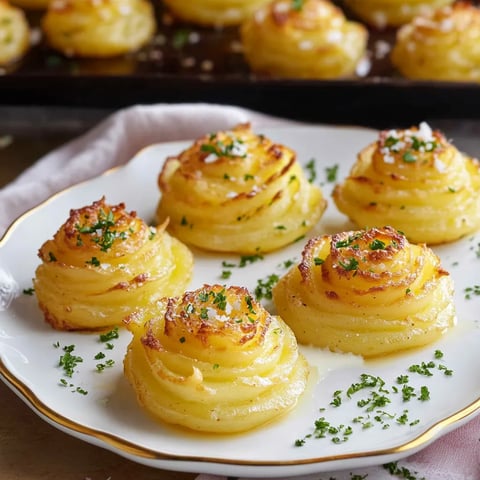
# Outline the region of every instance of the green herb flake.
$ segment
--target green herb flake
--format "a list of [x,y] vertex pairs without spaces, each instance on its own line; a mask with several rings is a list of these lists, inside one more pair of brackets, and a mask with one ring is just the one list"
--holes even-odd
[[89,394],[88,393],[88,391],[78,386],[79,387],[76,387],[75,391],[80,394],[85,395]]
[[271,300],[273,295],[272,294],[272,288],[276,285],[280,278],[278,274],[272,274],[265,278],[257,280],[257,285],[254,291],[256,300],[266,299]]
[[472,295],[479,296],[480,294],[480,285],[475,285],[472,287],[468,287],[464,289],[465,299],[470,300],[472,297]]
[[382,241],[378,239],[374,239],[369,245],[369,248],[372,250],[383,250],[386,248],[386,244]]
[[88,260],[84,263],[97,267],[101,264],[97,257],[93,256],[90,260]]
[[119,331],[118,327],[114,327],[112,330],[106,333],[102,334],[100,334],[99,338],[101,342],[110,342],[111,340],[118,339],[119,337]]
[[332,183],[333,183],[337,180],[339,165],[337,164],[330,167],[326,167],[325,169],[325,173],[327,182]]
[[221,273],[221,279],[229,279],[231,277],[232,273],[232,271],[230,270],[223,270]]
[[309,174],[308,179],[308,183],[312,183],[316,180],[317,176],[316,169],[315,160],[313,157],[306,165],[305,167]]
[[346,271],[354,271],[358,269],[359,264],[357,260],[355,258],[351,257],[344,262],[340,261],[338,262],[341,267]]
[[76,368],[78,364],[83,362],[83,358],[72,354],[75,348],[75,345],[71,345],[63,347],[64,354],[60,356],[59,363],[58,365],[63,368],[64,374],[68,377],[72,377]]
[[402,157],[403,161],[407,163],[412,163],[416,162],[417,158],[415,155],[408,151],[404,153]]

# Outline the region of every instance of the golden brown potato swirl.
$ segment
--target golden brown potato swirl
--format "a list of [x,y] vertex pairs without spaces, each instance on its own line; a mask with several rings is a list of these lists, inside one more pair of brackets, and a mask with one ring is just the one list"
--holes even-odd
[[150,227],[133,212],[127,212],[123,203],[113,206],[107,205],[104,198],[91,205],[71,211],[68,220],[61,226],[52,239],[45,242],[39,250],[39,256],[42,262],[37,268],[34,281],[36,295],[47,322],[57,329],[73,330],[86,329],[90,330],[122,325],[122,320],[134,309],[148,304],[155,298],[165,295],[176,295],[184,291],[190,280],[193,264],[192,254],[185,246],[164,231],[164,225],[157,228]]
[[308,242],[304,249],[301,263],[290,270],[273,289],[273,297],[278,313],[293,330],[299,343],[311,344],[336,351],[349,352],[367,357],[383,355],[428,344],[438,339],[455,321],[455,311],[453,301],[453,283],[448,273],[441,268],[439,258],[427,246],[410,244],[402,234],[390,227],[360,231],[352,231],[314,238]]
[[0,66],[4,66],[14,62],[22,58],[29,48],[30,44],[30,29],[26,18],[22,10],[11,5],[7,1],[0,0]]
[[241,35],[245,58],[253,71],[276,76],[298,78],[334,78],[353,76],[361,59],[365,56],[368,33],[365,27],[359,23],[347,21],[342,11],[327,0],[306,0],[300,3],[289,0],[275,0],[257,11],[254,16],[241,26]]
[[460,152],[438,131],[433,131],[425,122],[418,127],[402,130],[391,130],[381,132],[377,141],[361,151],[347,178],[333,190],[333,198],[339,210],[347,215],[360,227],[392,225],[406,234],[410,241],[437,244],[453,241],[480,228],[480,163]]
[[308,182],[294,152],[290,148],[273,142],[264,136],[254,134],[248,125],[240,125],[229,131],[223,131],[200,138],[193,145],[176,156],[168,158],[159,176],[159,186],[162,194],[157,211],[157,218],[161,222],[170,217],[169,232],[184,242],[207,250],[244,253],[266,252],[277,249],[294,241],[312,228],[320,218],[327,205],[319,188]]
[[480,9],[468,3],[461,2],[452,6],[439,9],[429,16],[418,17],[398,31],[396,41],[391,54],[391,61],[403,76],[414,79],[476,82],[480,82]]
[[419,15],[429,14],[436,9],[454,3],[455,0],[345,0],[345,4],[361,19],[367,23],[377,28],[384,28],[388,26],[400,26],[410,21],[414,18]]
[[175,16],[185,21],[206,26],[229,26],[238,25],[243,21],[248,18],[260,7],[271,0],[190,0],[186,1],[172,0],[163,0],[163,2]]
[[51,2],[42,20],[42,29],[50,46],[67,56],[101,58],[113,57],[137,50],[150,41],[156,30],[155,18],[152,4],[146,0],[56,0]]
[[168,423],[180,425],[193,430],[218,433],[232,433],[251,429],[270,421],[291,409],[305,389],[308,373],[307,363],[299,353],[294,335],[279,317],[270,315],[243,287],[226,287],[219,285],[205,285],[199,289],[185,293],[182,297],[166,298],[131,315],[127,322],[134,336],[124,361],[125,373],[136,392],[139,403],[154,416]]

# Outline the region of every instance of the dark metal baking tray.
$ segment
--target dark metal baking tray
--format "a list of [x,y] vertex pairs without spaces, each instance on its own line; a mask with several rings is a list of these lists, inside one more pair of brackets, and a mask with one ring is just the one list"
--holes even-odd
[[[181,102],[210,102],[243,106],[265,112],[308,121],[363,124],[368,125],[414,122],[427,118],[480,118],[480,88],[478,84],[412,81],[400,77],[391,66],[388,55],[378,55],[378,45],[392,44],[395,31],[370,31],[369,47],[371,68],[367,75],[359,78],[340,80],[289,80],[256,76],[249,71],[241,53],[237,28],[209,29],[174,21],[158,1],[154,1],[159,31],[154,41],[140,52],[111,60],[82,60],[66,58],[48,48],[42,41],[33,47],[23,60],[0,76],[0,105],[45,105],[75,107],[118,108],[138,103]],[[29,15],[30,23],[38,33],[39,13]]]

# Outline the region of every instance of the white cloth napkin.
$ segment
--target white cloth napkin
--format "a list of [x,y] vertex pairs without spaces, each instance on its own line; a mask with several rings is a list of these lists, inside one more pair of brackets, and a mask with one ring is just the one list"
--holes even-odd
[[[75,183],[92,178],[115,166],[124,164],[143,147],[158,142],[193,139],[210,132],[231,127],[240,122],[251,122],[254,129],[269,126],[294,124],[294,122],[235,107],[204,104],[137,106],[122,110],[112,115],[84,135],[40,159],[13,182],[0,190],[0,236],[14,219],[25,211],[41,202],[54,193]],[[480,480],[480,415],[467,424],[446,435],[415,455],[398,462],[398,467],[407,469],[413,477],[392,475],[381,466],[356,471],[332,472],[302,477],[303,480],[320,480],[334,478],[338,480],[351,480],[353,474],[369,480],[384,480],[398,478],[411,478],[431,480]],[[223,480],[227,477],[199,475],[196,480]]]

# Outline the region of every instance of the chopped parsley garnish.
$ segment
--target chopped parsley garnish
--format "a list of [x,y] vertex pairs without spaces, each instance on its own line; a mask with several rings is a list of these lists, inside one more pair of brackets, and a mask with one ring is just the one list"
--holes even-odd
[[78,386],[75,391],[78,393],[82,394],[83,395],[87,395],[88,393],[88,391]]
[[242,268],[249,264],[254,263],[256,262],[264,259],[263,255],[259,254],[256,254],[252,255],[247,255],[241,256],[240,261],[238,267]]
[[253,300],[251,296],[246,296],[245,299],[247,306],[248,309],[251,314],[256,314],[256,313],[253,307]]
[[479,296],[480,294],[480,285],[475,285],[472,287],[468,287],[464,289],[465,297],[467,300],[471,299],[472,295]]
[[75,348],[75,345],[71,345],[63,347],[64,354],[60,357],[59,362],[59,366],[63,368],[64,374],[68,377],[72,377],[75,370],[78,364],[83,362],[83,358],[72,354]]
[[227,303],[227,299],[225,295],[225,289],[223,289],[223,290],[217,293],[213,292],[213,303],[221,310],[225,310],[226,308]]
[[374,239],[369,245],[369,248],[372,250],[382,250],[386,248],[386,244],[382,241],[378,239]]
[[34,288],[26,288],[28,289],[23,289],[23,294],[28,295],[33,295],[35,291]]
[[[125,240],[127,236],[126,232],[118,232],[112,229],[115,225],[115,219],[114,214],[111,210],[107,213],[102,209],[100,209],[96,223],[92,225],[81,225],[77,224],[76,227],[77,231],[81,234],[88,234],[92,235],[92,241],[100,246],[101,251],[104,252],[108,251],[112,246],[115,240],[118,239]],[[77,238],[77,245],[79,240]]]
[[344,262],[340,261],[338,262],[341,267],[345,270],[348,271],[356,271],[358,268],[359,264],[357,260],[352,257],[350,258]]
[[406,480],[426,480],[424,477],[417,479],[416,475],[417,472],[412,473],[408,468],[404,467],[400,467],[397,462],[389,462],[391,463],[384,464],[383,467],[386,470],[392,475],[394,475],[400,478],[404,478]]
[[308,181],[309,183],[313,183],[315,180],[317,176],[316,169],[315,160],[313,157],[306,165],[306,169],[309,173]]
[[93,256],[90,260],[88,260],[84,263],[89,264],[93,265],[91,266],[96,266],[96,267],[100,266],[100,262],[97,257]]
[[332,183],[336,181],[337,179],[339,165],[337,164],[330,167],[326,167],[325,170],[326,178],[327,182]]
[[[332,443],[341,443],[348,440],[349,436],[354,433],[354,426],[358,425],[362,431],[376,426],[384,431],[392,425],[411,427],[420,423],[420,419],[410,419],[409,410],[403,409],[399,412],[390,411],[393,407],[392,399],[400,397],[405,402],[415,399],[424,402],[430,400],[430,391],[426,385],[416,387],[410,384],[410,378],[408,374],[398,375],[394,384],[387,385],[386,381],[379,376],[364,373],[359,376],[359,381],[351,384],[347,389],[333,392],[329,408],[339,408],[351,401],[355,401],[357,406],[362,412],[351,420],[351,425],[345,424],[334,426],[323,416],[314,421],[313,432],[306,435],[302,438],[295,440],[295,446],[302,446],[310,438],[329,438]],[[407,370],[425,375],[424,371],[429,371],[436,366],[435,362],[430,361],[409,367]],[[443,353],[438,350],[434,352],[435,359],[442,359]],[[447,367],[438,364],[438,371],[443,371]],[[326,408],[320,408],[319,411],[326,412]],[[395,385],[402,385],[401,390]],[[361,395],[356,401],[353,397],[357,397]]]
[[106,333],[98,335],[101,342],[109,342],[114,339],[118,339],[119,337],[119,331],[118,327],[114,327],[112,330]]
[[257,280],[257,285],[254,291],[256,300],[266,299],[271,300],[273,295],[272,294],[272,288],[276,285],[280,278],[278,274],[272,274],[265,278]]
[[221,141],[217,141],[213,144],[211,143],[201,144],[200,151],[214,155],[218,157],[234,158],[238,157],[241,158],[245,158],[247,155],[246,147],[243,141],[239,139],[233,139],[230,143],[226,144]]

